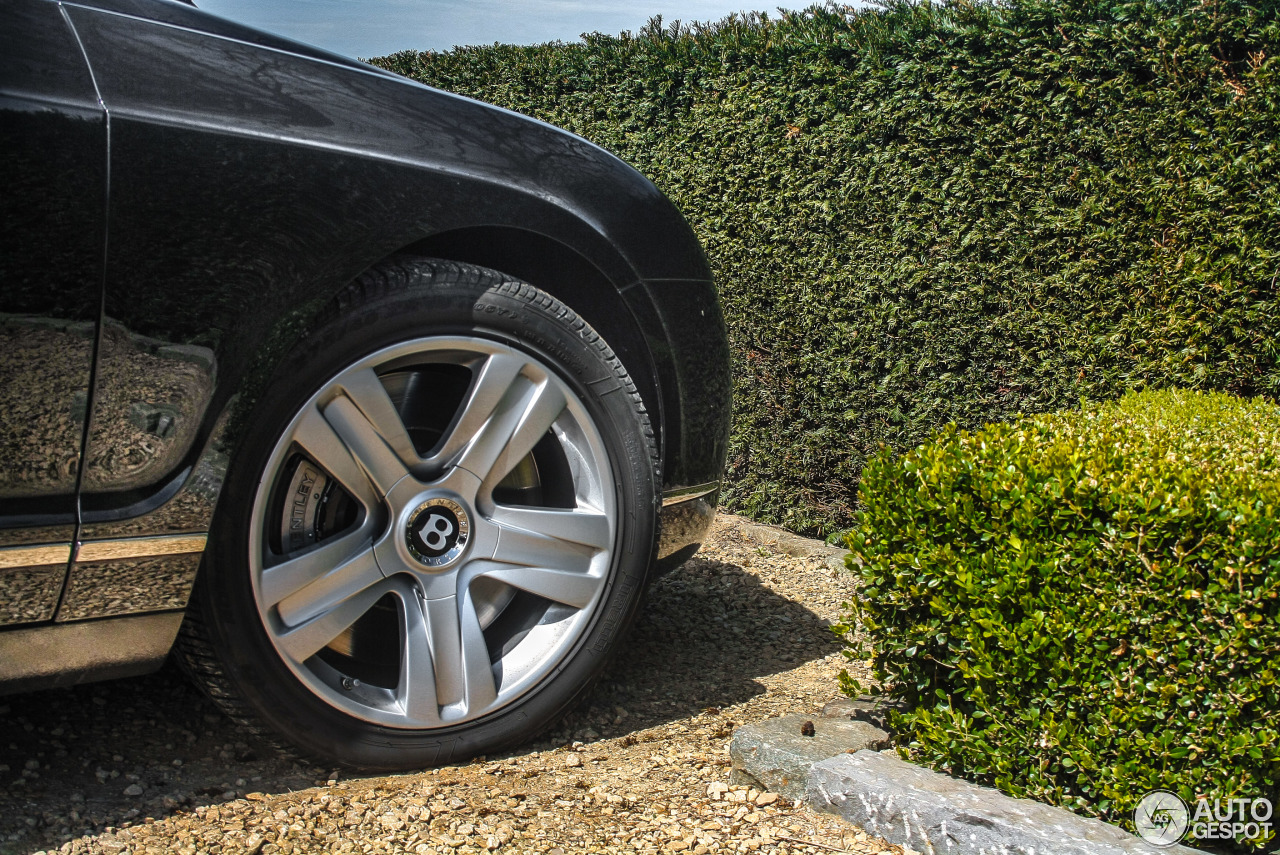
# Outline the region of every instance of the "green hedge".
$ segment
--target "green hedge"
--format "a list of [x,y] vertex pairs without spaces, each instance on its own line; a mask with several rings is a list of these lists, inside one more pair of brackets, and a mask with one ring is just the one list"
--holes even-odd
[[869,462],[862,478],[862,519],[847,539],[849,562],[865,586],[842,629],[860,624],[863,631],[850,655],[873,657],[874,676],[912,708],[893,722],[913,756],[937,768],[995,785],[1005,791],[1127,824],[1138,799],[1150,789],[1171,789],[1192,804],[1196,794],[1280,798],[1280,406],[1218,393],[1163,391],[1128,395],[1116,402],[966,432],[950,426],[900,458],[887,449]]
[[421,81],[537,116],[599,142],[650,175],[682,208],[706,248],[720,285],[733,347],[736,409],[726,500],[730,508],[801,531],[825,533],[848,525],[862,463],[882,444],[910,449],[947,421],[971,428],[1021,412],[1043,412],[1145,386],[1189,386],[1275,396],[1280,389],[1277,272],[1280,268],[1280,31],[1276,5],[1229,0],[1011,0],[999,3],[905,4],[849,13],[833,6],[780,17],[732,17],[713,26],[664,26],[657,19],[637,34],[586,35],[580,43],[396,53],[375,62]]

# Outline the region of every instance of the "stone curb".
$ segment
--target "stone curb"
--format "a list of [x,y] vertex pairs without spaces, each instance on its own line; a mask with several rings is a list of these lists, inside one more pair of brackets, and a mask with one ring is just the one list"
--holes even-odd
[[751,539],[764,546],[771,547],[783,553],[796,557],[812,557],[821,559],[832,569],[848,572],[844,560],[848,552],[844,547],[830,546],[819,540],[799,535],[778,526],[754,522],[735,515],[733,524],[736,529],[748,535]]
[[1195,851],[1183,846],[1155,847],[1115,826],[1034,801],[1009,797],[999,792],[914,765],[886,753],[865,750],[839,755],[811,766],[804,799],[814,810],[836,814],[871,834],[926,855],[1094,855],[1193,855]]
[[746,784],[809,804],[815,810],[836,815],[872,835],[924,855],[1189,855],[1195,851],[1182,846],[1157,848],[1115,826],[1033,801],[1017,798],[908,763],[883,748],[890,744],[886,732],[866,722],[838,718],[791,715],[741,727],[735,732],[730,747],[732,766],[730,783]]
[[[865,722],[842,719],[791,715],[737,728],[730,745],[732,767],[729,783],[755,786],[759,789],[780,794],[794,801],[804,800],[811,768],[822,761],[845,752],[851,746],[870,748],[885,748],[891,744],[887,733]],[[805,724],[812,726],[812,735],[806,735]]]

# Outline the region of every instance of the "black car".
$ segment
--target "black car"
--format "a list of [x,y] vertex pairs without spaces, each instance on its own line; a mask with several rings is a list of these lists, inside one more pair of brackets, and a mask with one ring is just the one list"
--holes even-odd
[[145,673],[173,653],[227,714],[310,755],[360,768],[409,768],[454,761],[527,739],[565,712],[616,651],[649,579],[693,554],[712,520],[726,449],[730,391],[726,335],[707,263],[688,225],[652,183],[602,149],[556,128],[163,0],[6,0],[0,12],[0,227],[0,691],[18,691]]

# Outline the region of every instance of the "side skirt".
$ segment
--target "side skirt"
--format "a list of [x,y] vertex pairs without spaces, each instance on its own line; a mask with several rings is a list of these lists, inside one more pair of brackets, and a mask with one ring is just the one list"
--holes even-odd
[[6,694],[73,685],[93,681],[146,674],[159,669],[172,647],[183,618],[181,611],[13,629],[0,632],[0,694]]

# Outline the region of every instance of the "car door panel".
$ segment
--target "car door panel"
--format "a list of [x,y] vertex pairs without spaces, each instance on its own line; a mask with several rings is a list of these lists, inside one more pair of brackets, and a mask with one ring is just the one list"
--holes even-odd
[[49,0],[11,0],[6,3],[6,26],[0,29],[0,229],[4,243],[0,256],[0,626],[50,620],[59,599],[68,567],[76,519],[76,488],[89,401],[92,361],[101,296],[106,182],[106,127],[104,114],[82,52],[59,6]]
[[0,187],[0,227],[5,247],[0,256],[0,456],[0,516],[52,514],[71,518],[87,407],[93,346],[101,293],[106,137],[104,114],[78,46],[57,5],[47,0],[15,0],[9,13],[21,16],[17,26],[0,29]]

